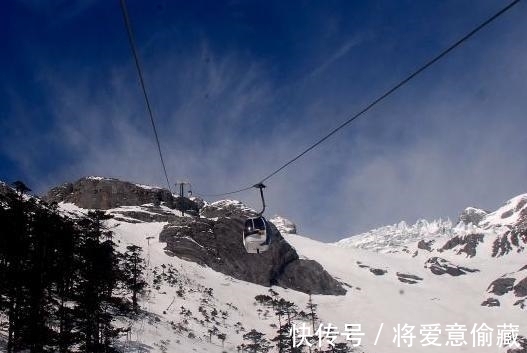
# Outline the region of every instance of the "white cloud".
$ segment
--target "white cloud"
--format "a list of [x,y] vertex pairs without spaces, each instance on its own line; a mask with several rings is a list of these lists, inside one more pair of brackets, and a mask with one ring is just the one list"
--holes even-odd
[[[493,208],[509,197],[527,190],[527,163],[524,157],[527,101],[525,94],[527,50],[511,38],[509,42],[488,47],[474,63],[447,62],[438,70],[420,78],[358,121],[269,181],[266,196],[270,214],[279,213],[298,223],[300,231],[324,240],[331,240],[403,219],[411,222],[421,217],[455,217],[462,208],[469,205]],[[316,84],[318,77],[326,79],[328,65],[337,65],[359,41],[350,39],[325,62],[309,75],[311,83],[300,81],[298,92],[284,90],[271,79],[266,64],[238,53],[218,55],[206,43],[186,54],[172,53],[145,63],[147,84],[150,91],[168,171],[172,179],[190,179],[197,192],[224,192],[254,183],[300,152],[339,123],[348,110],[357,110],[357,104],[376,94],[370,87],[350,86],[348,90],[338,92]],[[1,146],[35,178],[29,184],[38,190],[86,175],[106,175],[144,183],[165,184],[151,129],[133,67],[128,62],[126,67],[115,68],[106,83],[92,81],[89,74],[80,72],[75,83],[55,72],[44,73],[56,127],[51,134],[43,136],[30,128],[23,130],[29,135],[25,141],[15,134]],[[43,176],[38,170],[38,159],[53,158],[45,155],[50,145],[68,151],[70,163],[61,163],[51,175]],[[259,197],[256,191],[227,197],[241,198],[254,208],[259,208]],[[484,55],[498,50],[515,56]],[[387,82],[394,82],[389,68],[385,74]],[[24,112],[15,112],[23,122]]]

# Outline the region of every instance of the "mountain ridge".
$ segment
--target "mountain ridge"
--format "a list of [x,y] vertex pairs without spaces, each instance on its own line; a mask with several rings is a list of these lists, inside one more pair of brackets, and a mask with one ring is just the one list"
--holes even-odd
[[[273,240],[269,251],[257,256],[247,254],[242,244],[242,230],[244,220],[258,213],[236,200],[222,200],[211,203],[193,201],[186,198],[173,195],[167,189],[122,181],[117,179],[91,176],[53,188],[43,198],[48,201],[63,204],[71,203],[82,209],[102,209],[116,216],[118,220],[131,223],[144,222],[167,222],[158,237],[161,242],[166,243],[166,252],[171,255],[180,257],[197,263],[238,279],[266,286],[279,285],[307,293],[335,295],[342,295],[347,292],[340,283],[329,275],[318,263],[300,258],[294,249],[285,241],[280,232],[273,224],[269,223]],[[292,271],[302,271],[302,276],[292,276]],[[281,226],[293,224],[281,218]]]
[[[465,226],[464,234],[442,237],[420,239],[416,237],[406,243],[392,251],[324,243],[296,234],[281,234],[300,259],[317,262],[328,274],[347,289],[344,295],[313,295],[312,299],[318,304],[319,323],[331,323],[342,330],[349,323],[360,323],[364,338],[355,351],[393,353],[407,350],[393,345],[393,329],[399,324],[415,325],[417,336],[420,325],[432,322],[440,323],[442,328],[455,322],[467,326],[467,347],[448,347],[449,352],[470,351],[472,325],[486,323],[497,332],[497,325],[508,323],[519,325],[518,340],[524,347],[505,347],[499,350],[494,346],[473,348],[479,352],[502,352],[515,353],[527,349],[525,320],[527,272],[522,211],[522,197],[486,215],[495,223]],[[133,338],[128,340],[120,339],[123,351],[162,352],[236,352],[244,333],[253,327],[271,337],[276,331],[276,324],[271,313],[266,313],[255,301],[256,296],[268,293],[269,287],[241,280],[180,256],[173,256],[165,241],[172,236],[174,241],[187,239],[187,233],[196,231],[185,222],[203,222],[202,237],[190,237],[191,246],[209,246],[210,225],[233,221],[244,214],[243,208],[226,209],[223,216],[220,210],[232,202],[216,204],[210,211],[214,220],[190,215],[181,216],[179,210],[170,208],[163,203],[159,205],[121,206],[105,211],[115,217],[107,222],[121,248],[131,244],[142,247],[148,267],[149,292],[141,297],[142,317],[122,324],[130,330]],[[309,299],[308,294],[274,284],[270,288],[284,298],[304,307]],[[511,250],[492,257],[494,242],[505,237],[510,243]],[[72,204],[60,202],[58,208],[68,215],[88,211]],[[209,334],[215,327],[228,336],[223,342]],[[441,337],[442,347],[428,347],[426,351],[436,352],[445,351],[445,333]],[[162,234],[170,224],[179,226],[175,234]],[[386,328],[379,336],[379,344],[372,344],[382,322]],[[518,243],[514,246],[510,232],[519,231]],[[290,276],[303,277],[301,270],[292,268]],[[477,231],[489,226],[480,243]],[[474,242],[476,251],[475,256],[467,256]],[[225,313],[225,319],[213,316],[214,312]],[[438,229],[429,225],[421,224],[423,230]],[[497,249],[509,249],[506,245]]]

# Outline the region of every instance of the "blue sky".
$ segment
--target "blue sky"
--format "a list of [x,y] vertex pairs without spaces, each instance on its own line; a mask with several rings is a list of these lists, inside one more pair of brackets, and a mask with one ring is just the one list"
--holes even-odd
[[[171,180],[190,179],[196,192],[209,193],[228,191],[254,183],[302,150],[507,3],[500,0],[462,1],[129,1],[128,6]],[[455,217],[466,205],[493,209],[512,196],[527,191],[527,133],[527,34],[526,5],[523,1],[460,48],[350,126],[268,182],[267,199],[270,215],[278,213],[294,220],[304,234],[329,241],[401,220],[413,222],[419,218]],[[39,194],[55,185],[89,175],[101,175],[164,186],[164,179],[117,1],[20,0],[0,3],[0,180],[23,180]],[[257,190],[234,196],[258,208]]]

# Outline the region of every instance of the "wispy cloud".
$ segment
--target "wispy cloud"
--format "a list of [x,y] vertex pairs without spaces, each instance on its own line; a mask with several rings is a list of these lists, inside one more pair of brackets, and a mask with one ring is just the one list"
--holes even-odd
[[311,71],[308,76],[309,78],[313,78],[319,75],[340,59],[347,55],[354,48],[362,43],[365,39],[365,35],[364,34],[360,35],[357,35],[347,40],[330,55],[327,60]]
[[[326,241],[404,219],[411,222],[421,217],[453,217],[468,204],[492,209],[511,195],[527,191],[527,163],[522,153],[527,143],[525,112],[527,108],[526,79],[527,48],[513,36],[498,44],[480,44],[476,54],[447,62],[436,71],[423,77],[369,113],[367,119],[360,120],[271,180],[266,191],[269,213],[279,213],[297,222],[302,232]],[[389,67],[382,70],[382,81],[367,87],[349,84],[345,90],[328,89],[325,83],[339,79],[330,74],[332,65],[342,68],[355,47],[362,42],[360,37],[345,40],[328,58],[308,74],[309,84],[301,83],[302,89],[282,89],[292,83],[273,80],[269,63],[235,50],[220,52],[211,48],[206,40],[183,53],[176,51],[145,58],[145,73],[170,177],[190,179],[197,192],[223,192],[254,183],[308,146],[340,122],[347,113],[376,94],[375,89],[399,78]],[[3,151],[16,161],[34,179],[29,181],[33,189],[41,191],[60,182],[86,175],[106,175],[144,183],[165,185],[150,125],[132,64],[127,62],[113,68],[104,82],[93,79],[89,70],[80,69],[73,80],[64,74],[42,66],[42,74],[53,128],[44,133],[32,127],[33,121],[25,119],[29,108],[21,102],[11,113],[17,118],[16,127],[6,140],[0,142]],[[234,196],[256,208],[260,204],[255,191]],[[62,159],[51,172],[43,173],[38,161],[48,161],[56,156]]]

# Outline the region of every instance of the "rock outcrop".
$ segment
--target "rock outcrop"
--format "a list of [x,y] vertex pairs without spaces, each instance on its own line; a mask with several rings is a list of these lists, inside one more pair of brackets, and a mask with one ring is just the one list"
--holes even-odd
[[410,274],[406,274],[397,272],[396,274],[398,278],[398,280],[404,283],[411,284],[416,284],[423,280],[424,279],[420,277],[415,275]]
[[269,250],[260,254],[248,254],[243,247],[242,238],[243,223],[246,216],[253,213],[248,209],[239,204],[234,205],[230,201],[220,204],[205,206],[201,211],[215,219],[199,218],[182,218],[165,226],[159,237],[160,242],[166,242],[166,253],[197,263],[238,279],[266,286],[277,285],[303,292],[315,294],[344,295],[346,291],[341,284],[325,271],[322,266],[315,261],[300,259],[297,253],[283,238],[274,225],[268,224],[272,232],[272,242]]
[[72,203],[79,207],[87,209],[98,209],[105,210],[123,206],[136,206],[150,203],[155,204],[163,204],[171,208],[187,212],[193,214],[197,214],[198,210],[198,205],[192,201],[186,198],[174,197],[169,190],[160,188],[136,184],[111,178],[93,177],[85,177],[73,183],[66,183],[62,185],[51,189],[43,198],[46,202],[61,202]]
[[482,305],[480,306],[495,307],[499,307],[500,305],[500,303],[498,299],[494,298],[488,298],[480,304]]
[[229,217],[253,217],[257,215],[256,211],[246,206],[242,202],[235,200],[222,200],[203,206],[200,210],[200,215],[206,218]]
[[488,213],[488,212],[485,211],[477,208],[471,207],[467,207],[466,209],[462,211],[459,217],[459,222],[461,222],[468,225],[469,224],[478,225]]
[[476,256],[479,243],[483,243],[484,239],[484,234],[469,234],[462,236],[461,235],[455,236],[448,240],[438,251],[441,252],[452,249],[457,248],[456,254],[466,254],[467,257],[472,257]]
[[491,283],[487,290],[488,292],[496,295],[501,296],[507,293],[511,290],[512,290],[514,286],[515,278],[512,278],[505,277],[497,279]]
[[480,270],[474,269],[469,268],[456,265],[445,259],[438,257],[433,257],[428,259],[425,264],[425,268],[428,268],[433,274],[440,275],[447,274],[451,276],[458,276],[467,274],[468,273],[477,272]]
[[274,217],[270,219],[270,222],[274,224],[280,232],[282,234],[297,234],[297,228],[296,224],[291,221],[290,220],[280,216],[274,216]]

